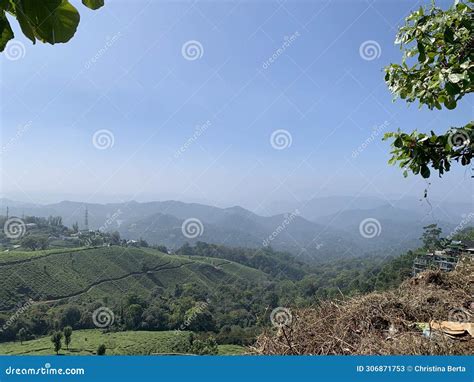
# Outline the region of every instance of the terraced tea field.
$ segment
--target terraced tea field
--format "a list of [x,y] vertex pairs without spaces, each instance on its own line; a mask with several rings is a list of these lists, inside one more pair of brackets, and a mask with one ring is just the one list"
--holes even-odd
[[214,288],[221,284],[240,280],[248,282],[265,282],[268,278],[265,273],[242,265],[221,259],[198,257],[191,258],[165,254],[152,249],[144,249],[120,247],[101,247],[99,248],[82,248],[64,251],[10,252],[0,255],[0,311],[12,310],[32,298],[36,303],[50,303],[68,300],[93,300],[106,297],[110,300],[119,299],[125,293],[134,292],[146,298],[155,288],[165,288],[188,282],[200,283],[207,288]]

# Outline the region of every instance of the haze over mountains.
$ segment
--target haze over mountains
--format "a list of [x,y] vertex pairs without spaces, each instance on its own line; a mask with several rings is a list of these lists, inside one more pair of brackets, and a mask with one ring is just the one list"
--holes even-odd
[[[271,207],[269,216],[261,216],[241,207],[220,208],[202,204],[173,201],[140,202],[133,201],[121,203],[100,204],[65,201],[59,203],[43,205],[30,204],[0,198],[2,215],[9,206],[9,215],[62,216],[64,225],[71,226],[77,221],[81,229],[85,228],[85,212],[87,207],[89,228],[120,232],[121,236],[127,239],[143,238],[151,244],[161,244],[175,250],[187,242],[191,244],[200,241],[237,247],[258,248],[268,244],[275,249],[290,252],[303,258],[321,260],[331,258],[358,256],[368,253],[395,254],[410,248],[416,247],[424,225],[437,222],[447,236],[473,209],[471,204],[408,199],[388,201],[372,197],[329,197],[315,199],[302,203],[278,203]],[[374,232],[364,235],[360,233],[361,222],[368,220],[375,221]],[[190,219],[198,230],[184,235],[183,224]]]

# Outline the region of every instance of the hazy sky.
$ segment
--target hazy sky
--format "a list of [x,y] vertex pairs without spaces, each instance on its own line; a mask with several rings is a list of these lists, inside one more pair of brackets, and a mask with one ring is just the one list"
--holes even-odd
[[[420,196],[427,183],[417,176],[404,179],[399,169],[387,166],[389,144],[380,140],[383,132],[399,129],[441,132],[450,126],[462,125],[473,118],[473,98],[464,98],[455,111],[431,111],[400,101],[394,102],[383,81],[383,66],[400,60],[400,51],[393,43],[397,28],[408,13],[421,3],[414,1],[189,1],[110,1],[100,10],[92,12],[73,0],[81,14],[81,22],[75,37],[67,44],[51,46],[39,43],[34,46],[21,35],[15,25],[16,40],[8,55],[1,54],[2,124],[2,195],[13,199],[35,202],[69,199],[86,201],[149,200],[171,199],[206,202],[224,206],[239,204],[261,210],[267,201],[305,199],[318,196],[359,194],[386,197],[405,195]],[[433,197],[467,201],[473,195],[469,168],[455,167],[441,182],[433,176],[430,191]]]

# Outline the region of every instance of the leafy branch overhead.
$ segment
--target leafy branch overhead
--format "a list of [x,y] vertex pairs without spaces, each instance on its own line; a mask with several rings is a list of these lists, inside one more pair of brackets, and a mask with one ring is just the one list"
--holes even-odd
[[[67,0],[0,0],[0,51],[4,50],[9,40],[14,39],[14,34],[8,19],[7,15],[14,17],[18,22],[23,34],[35,44],[37,40],[51,44],[67,42],[73,37],[77,29],[80,19],[79,11]],[[82,3],[87,7],[94,10],[104,6],[104,0],[82,0]]]
[[[418,100],[421,108],[424,104],[430,109],[455,109],[459,101],[467,94],[473,91],[474,69],[474,10],[472,6],[474,0],[456,1],[448,10],[443,10],[433,5],[428,11],[422,7],[408,16],[405,25],[400,28],[395,41],[403,51],[402,64],[390,64],[385,69],[385,80],[389,88],[394,95],[411,103]],[[391,164],[398,163],[404,170],[405,177],[411,171],[426,178],[430,176],[430,167],[438,171],[440,176],[445,172],[450,170],[452,159],[463,165],[469,165],[473,157],[474,129],[472,121],[462,127],[451,127],[444,135],[437,135],[433,132],[425,134],[415,131],[409,134],[399,131],[386,134],[384,139],[393,138]]]

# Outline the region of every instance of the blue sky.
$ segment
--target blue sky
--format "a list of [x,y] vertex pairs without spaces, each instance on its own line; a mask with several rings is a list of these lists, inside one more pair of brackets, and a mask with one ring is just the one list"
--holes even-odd
[[[473,117],[472,97],[464,99],[455,111],[431,111],[399,101],[394,103],[383,81],[383,66],[400,60],[400,50],[392,44],[397,28],[409,11],[417,8],[420,3],[415,1],[289,1],[194,1],[110,1],[100,10],[92,12],[73,0],[81,14],[81,23],[75,36],[67,45],[32,45],[15,29],[21,55],[16,61],[1,56],[2,120],[2,194],[13,199],[38,202],[68,199],[88,201],[149,200],[172,199],[203,202],[224,206],[239,204],[261,211],[269,201],[299,200],[328,195],[373,195],[385,198],[422,195],[428,183],[418,177],[403,178],[399,169],[387,165],[389,144],[380,140],[383,132],[398,129],[442,132],[449,126],[462,125]],[[454,200],[471,198],[472,190],[469,169],[457,167],[441,181],[432,176],[430,191],[434,198]],[[276,130],[284,130],[284,138],[291,137],[291,145],[279,151],[272,146],[271,137]],[[98,149],[92,140],[95,132],[106,129],[105,136],[114,140],[104,149]],[[188,43],[197,47],[198,57],[187,56],[182,47]],[[368,138],[371,142],[354,156],[353,154]],[[368,52],[361,54],[361,47],[369,44]]]

